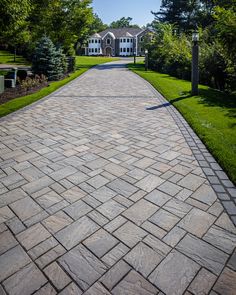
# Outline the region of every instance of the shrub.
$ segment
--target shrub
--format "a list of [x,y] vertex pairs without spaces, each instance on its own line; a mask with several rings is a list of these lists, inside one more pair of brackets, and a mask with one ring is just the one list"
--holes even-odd
[[18,77],[18,81],[20,85],[20,86],[23,90],[27,91],[33,88],[40,86],[41,84],[45,84],[47,81],[47,77],[42,74],[43,75],[35,75],[35,77],[33,78],[27,77],[26,79],[22,80],[21,81]]
[[63,77],[67,70],[66,63],[66,59],[64,54],[63,54],[61,49],[56,49],[53,43],[48,37],[44,36],[40,40],[37,45],[35,50],[35,54],[33,55],[32,66],[33,73],[36,74],[40,75],[42,74],[49,78],[47,79],[49,80],[58,80]]

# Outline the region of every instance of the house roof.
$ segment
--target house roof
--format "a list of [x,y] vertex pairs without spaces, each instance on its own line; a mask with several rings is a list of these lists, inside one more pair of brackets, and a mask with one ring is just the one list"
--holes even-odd
[[[101,37],[102,38],[104,38],[105,35],[110,32],[111,33],[115,36],[115,38],[127,37],[131,37],[135,36],[139,34],[144,30],[140,28],[121,28],[115,29],[109,28],[103,31],[98,33]],[[95,37],[95,34],[91,36],[91,37]]]
[[97,33],[96,33],[91,36],[94,38],[101,38],[101,35]]

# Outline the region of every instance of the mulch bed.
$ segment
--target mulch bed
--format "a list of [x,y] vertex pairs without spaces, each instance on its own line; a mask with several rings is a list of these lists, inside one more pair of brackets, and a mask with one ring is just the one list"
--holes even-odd
[[27,95],[32,94],[38,91],[43,88],[48,86],[50,84],[47,82],[45,83],[43,83],[36,87],[32,88],[28,90],[27,91],[21,88],[20,85],[18,85],[14,88],[5,88],[5,91],[1,94],[0,95],[0,105],[5,103],[15,98]]

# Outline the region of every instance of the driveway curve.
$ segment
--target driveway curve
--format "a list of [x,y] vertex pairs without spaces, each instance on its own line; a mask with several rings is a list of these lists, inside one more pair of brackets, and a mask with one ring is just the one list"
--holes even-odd
[[62,294],[81,294],[92,295],[109,294],[120,295],[131,294],[140,295],[163,294],[171,295],[178,294],[236,294],[236,229],[233,223],[235,213],[230,193],[236,190],[233,186],[227,187],[228,179],[214,159],[178,112],[171,106],[146,82],[128,70],[123,60],[96,67],[43,100],[0,120],[0,294]]

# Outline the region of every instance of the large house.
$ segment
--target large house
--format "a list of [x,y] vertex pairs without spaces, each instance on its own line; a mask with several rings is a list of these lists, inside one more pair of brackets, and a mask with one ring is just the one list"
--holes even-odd
[[107,29],[101,32],[93,34],[88,41],[88,47],[85,48],[85,54],[90,56],[94,55],[115,56],[132,56],[135,54],[138,56],[144,55],[144,50],[142,42],[145,35],[151,32],[147,29],[133,28],[119,28],[117,29]]

